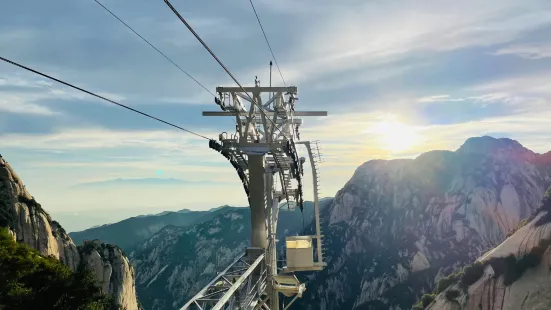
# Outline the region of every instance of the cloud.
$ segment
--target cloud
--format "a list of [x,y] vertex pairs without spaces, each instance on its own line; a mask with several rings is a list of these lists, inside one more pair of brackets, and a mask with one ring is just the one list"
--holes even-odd
[[548,71],[544,71],[528,74],[518,74],[512,77],[498,79],[485,83],[469,87],[466,90],[482,92],[514,92],[518,94],[530,94],[536,96],[551,96],[551,82]]
[[86,182],[77,184],[72,187],[75,188],[81,189],[94,188],[101,188],[113,186],[163,186],[194,185],[201,185],[219,183],[221,183],[217,181],[213,181],[187,180],[171,178],[138,178],[130,179],[116,178],[118,179],[113,179],[91,182]]
[[304,81],[360,67],[366,67],[399,60],[420,53],[425,53],[424,58],[435,52],[443,52],[472,47],[484,47],[516,40],[520,35],[547,23],[551,17],[551,4],[539,1],[530,1],[522,2],[507,0],[498,3],[486,1],[464,1],[451,3],[438,1],[420,2],[409,1],[395,2],[369,2],[357,5],[352,11],[345,4],[340,8],[334,8],[307,29],[303,43],[296,49],[297,55],[308,55],[292,65],[284,68],[289,80]]
[[[94,100],[103,102],[103,104],[109,104],[84,93],[44,79],[31,77],[26,78],[16,75],[0,78],[0,111],[2,111],[19,114],[28,114],[48,116],[59,116],[64,114],[63,111],[51,107],[61,101],[70,101],[75,102],[87,100]],[[97,94],[116,101],[121,102],[127,99],[123,96],[106,92],[98,92]],[[50,102],[50,104],[45,104],[45,102]]]
[[135,147],[170,150],[172,151],[179,150],[185,150],[189,151],[193,148],[197,147],[200,143],[204,145],[204,139],[178,131],[144,130],[123,130],[119,131],[100,128],[88,128],[70,129],[66,129],[52,134],[12,134],[4,135],[0,142],[0,146],[5,147],[13,147],[25,149],[42,149],[57,150],[80,149],[108,149],[120,147]]
[[0,78],[0,88],[11,87],[37,88],[41,88],[54,85],[53,83],[42,79],[24,79],[18,76],[10,76],[6,77]]
[[426,104],[437,103],[471,102],[478,103],[484,106],[488,104],[502,104],[513,105],[528,104],[532,106],[541,104],[546,102],[545,98],[529,97],[516,95],[506,92],[493,92],[489,93],[474,96],[454,98],[448,95],[437,95],[419,98],[417,102]]
[[0,99],[0,111],[2,111],[19,114],[31,114],[48,116],[59,115],[59,112],[54,111],[47,107],[32,103],[25,102],[25,100],[19,97],[15,96],[3,96]]
[[551,43],[538,44],[522,45],[513,45],[506,47],[500,49],[491,54],[495,55],[514,55],[526,59],[535,60],[547,58],[551,58]]
[[[306,138],[315,136],[322,137],[323,153],[327,159],[326,166],[338,166],[344,163],[354,164],[358,165],[369,159],[383,158],[398,158],[409,157],[429,150],[438,149],[455,150],[469,137],[487,135],[509,136],[524,144],[535,151],[544,152],[551,150],[550,146],[545,146],[545,142],[551,142],[551,129],[548,125],[548,121],[551,117],[551,108],[546,111],[529,111],[513,115],[489,117],[474,121],[468,121],[457,123],[436,125],[411,123],[405,118],[381,112],[358,114],[351,114],[336,116],[329,119],[321,125],[305,128],[302,133]],[[399,122],[400,126],[395,129],[399,130],[389,137],[396,140],[388,142],[399,142],[400,129],[404,136],[414,134],[420,138],[415,145],[403,150],[397,151],[390,149],[385,149],[385,142],[379,139],[389,139],[387,132],[377,131],[381,124],[388,124],[394,121]]]
[[417,101],[423,103],[429,103],[434,102],[445,101],[449,100],[450,96],[451,95],[433,95],[431,96],[423,97],[418,99]]
[[[545,150],[549,133],[544,120],[549,114],[550,84],[548,76],[551,66],[543,61],[527,61],[522,58],[548,59],[546,42],[534,43],[536,29],[546,29],[551,12],[551,3],[544,0],[463,1],[455,2],[402,0],[398,1],[320,0],[290,1],[256,0],[255,4],[287,82],[299,86],[301,110],[330,110],[328,118],[308,118],[302,128],[302,138],[321,140],[325,162],[322,166],[322,184],[331,196],[345,183],[358,165],[369,159],[412,157],[431,149],[455,149],[469,137],[486,134],[510,136],[536,150]],[[174,198],[194,208],[206,203],[223,204],[232,199],[246,203],[239,180],[226,160],[206,146],[206,141],[184,133],[169,130],[162,125],[133,115],[69,88],[36,78],[13,67],[1,63],[0,98],[21,98],[0,104],[0,148],[15,161],[22,176],[55,207],[72,209],[74,200],[81,199],[78,207],[94,209],[98,206],[128,207],[140,203],[158,205],[158,197]],[[94,3],[74,2],[39,4],[30,12],[23,2],[10,2],[8,9],[0,12],[0,43],[4,55],[111,98],[211,137],[234,127],[231,121],[200,117],[201,104],[212,104],[212,97]],[[199,1],[179,8],[213,50],[243,84],[251,85],[256,74],[267,86],[270,55],[249,3],[217,1],[217,10],[211,10],[213,4]],[[126,10],[130,1],[109,2],[108,7],[213,92],[217,85],[234,85],[232,81],[163,3],[145,2],[136,10]],[[207,180],[228,181],[233,187],[220,186],[220,195],[214,195],[207,185],[200,192],[195,186],[176,192],[158,186],[149,192],[103,190],[102,195],[86,194],[64,196],[66,187],[78,183],[123,179],[146,179],[155,177],[158,169],[166,171],[163,177],[185,180]],[[404,150],[396,145],[403,131],[421,138]],[[34,127],[33,134],[21,134],[21,127]],[[275,66],[271,82],[281,84]],[[45,10],[56,13],[48,18],[36,13]],[[2,113],[15,107],[22,113]],[[541,30],[544,41],[548,40],[548,32]],[[496,57],[500,55],[516,55],[520,57]],[[255,49],[242,48],[253,44]]]

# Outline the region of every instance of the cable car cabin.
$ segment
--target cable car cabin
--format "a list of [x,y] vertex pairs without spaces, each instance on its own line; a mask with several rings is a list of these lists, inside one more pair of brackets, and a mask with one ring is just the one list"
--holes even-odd
[[304,271],[308,271],[321,270],[322,266],[319,264],[314,262],[313,241],[313,236],[290,236],[286,238],[286,260],[287,266],[283,268],[285,272]]

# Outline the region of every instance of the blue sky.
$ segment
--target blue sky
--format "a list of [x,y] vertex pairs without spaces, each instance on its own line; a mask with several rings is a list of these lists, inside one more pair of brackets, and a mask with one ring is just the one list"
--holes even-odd
[[[356,167],[369,159],[411,157],[432,149],[456,150],[468,137],[488,134],[510,137],[537,152],[550,151],[551,82],[551,2],[535,0],[517,1],[403,1],[255,0],[255,4],[287,83],[298,86],[300,110],[329,110],[330,117],[306,119],[302,131],[302,138],[322,141],[325,158],[322,174],[323,195],[332,197],[350,177]],[[183,209],[207,209],[225,204],[246,206],[246,199],[233,168],[203,140],[45,80],[7,64],[0,63],[0,152],[17,170],[33,194],[69,231],[138,214]],[[50,2],[24,0],[7,2],[0,13],[0,55],[51,74],[210,137],[233,128],[231,120],[200,117],[202,110],[217,110],[210,95],[164,59],[91,0]],[[252,85],[255,74],[267,85],[270,55],[248,1],[172,1],[176,7],[243,84]],[[234,85],[230,79],[162,1],[103,0],[103,3],[211,90],[220,85]],[[186,183],[168,182],[152,187],[123,182],[110,182],[117,179],[149,179],[158,177],[179,179]],[[88,188],[76,184],[101,182],[107,185]],[[273,76],[274,84],[282,84],[277,74]]]

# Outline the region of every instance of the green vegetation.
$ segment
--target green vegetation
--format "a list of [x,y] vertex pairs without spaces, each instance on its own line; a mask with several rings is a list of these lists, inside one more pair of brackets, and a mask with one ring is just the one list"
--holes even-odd
[[105,256],[105,249],[107,249],[110,253],[115,251],[117,249],[125,256],[127,256],[121,248],[116,245],[104,243],[97,239],[92,240],[85,240],[81,246],[76,246],[79,252],[87,255],[91,254],[95,249],[105,262],[109,258]]
[[534,216],[538,214],[539,212],[543,211],[547,211],[546,214],[541,217],[535,224],[536,227],[539,226],[546,224],[550,222],[551,222],[551,188],[549,188],[544,195],[544,197],[542,201],[542,205],[540,207],[534,215]]
[[480,262],[476,262],[473,264],[469,265],[464,268],[463,273],[464,273],[460,280],[460,284],[463,289],[464,289],[478,281],[483,274],[485,266],[481,263]]
[[18,197],[19,202],[24,203],[31,209],[33,209],[37,212],[41,212],[45,213],[41,206],[33,197],[30,199],[25,196],[20,194]]
[[435,293],[437,294],[441,293],[446,290],[449,286],[455,283],[459,280],[461,279],[464,274],[464,273],[460,271],[452,274],[446,277],[441,278],[438,283],[436,289]]
[[424,309],[430,304],[433,302],[436,296],[436,294],[425,294],[421,297],[421,301],[414,305],[412,309],[415,310],[420,310]]
[[420,302],[416,304],[412,307],[412,310],[424,310],[424,308]]
[[69,236],[65,230],[57,221],[53,220],[52,223],[52,233],[56,238],[60,238],[65,241],[67,242],[70,240]]
[[452,301],[459,297],[461,293],[458,289],[447,289],[459,280],[460,287],[465,291],[471,285],[480,279],[484,272],[486,266],[490,265],[494,271],[494,279],[503,275],[503,285],[508,286],[518,280],[527,269],[538,266],[544,253],[551,245],[551,239],[542,239],[538,245],[531,249],[531,251],[518,259],[512,254],[506,257],[496,257],[488,260],[482,263],[478,262],[464,267],[463,271],[455,273],[443,278],[439,281],[433,294],[424,294],[421,301],[414,306],[413,310],[423,309],[431,302],[430,298],[434,299],[435,294],[439,294],[445,291],[446,300]]
[[89,255],[90,254],[95,250],[101,255],[103,253],[102,248],[102,242],[96,239],[95,240],[88,241],[90,240],[85,240],[82,245],[83,246],[76,246],[79,250],[79,252],[85,254]]
[[528,253],[518,259],[512,254],[504,258],[494,258],[488,261],[494,270],[495,274],[495,277],[504,276],[504,285],[508,286],[516,281],[527,269],[536,267],[541,261],[544,252],[551,244],[551,240],[547,239],[544,239]]
[[8,227],[12,229],[13,229],[15,224],[14,221],[15,217],[15,213],[13,209],[7,205],[6,201],[4,199],[0,199],[0,227]]
[[448,301],[452,301],[459,297],[460,295],[461,294],[459,290],[455,289],[451,289],[447,291],[446,290],[445,296]]
[[2,228],[0,232],[0,280],[0,309],[6,310],[17,309],[29,309],[92,310],[121,309],[112,299],[102,293],[100,288],[95,286],[95,277],[83,267],[74,273],[54,257],[44,257],[37,251],[25,245],[14,242],[6,229]]
[[421,304],[422,302],[423,307],[427,307],[429,304],[433,302],[436,296],[435,294],[424,294],[421,299]]

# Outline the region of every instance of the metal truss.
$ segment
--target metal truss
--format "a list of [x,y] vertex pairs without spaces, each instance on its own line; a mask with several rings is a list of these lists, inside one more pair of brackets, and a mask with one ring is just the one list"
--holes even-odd
[[264,262],[265,255],[263,249],[248,248],[246,252],[239,257],[223,271],[218,274],[213,280],[181,308],[181,310],[231,310],[252,309],[259,305],[263,304],[261,297],[266,286],[267,272]]
[[[299,128],[303,123],[300,117],[309,116],[327,116],[327,111],[296,111],[297,88],[293,86],[285,87],[261,87],[259,81],[255,80],[255,87],[217,87],[215,102],[223,111],[205,111],[202,116],[223,116],[235,118],[235,133],[222,132],[217,140],[209,140],[209,147],[222,154],[232,165],[239,175],[248,199],[251,212],[251,247],[215,278],[186,304],[182,309],[214,310],[253,309],[274,310],[287,309],[297,298],[301,298],[306,288],[292,272],[321,270],[325,267],[322,250],[322,236],[319,220],[319,179],[317,162],[320,156],[314,156],[313,150],[319,151],[317,144],[306,141],[301,142]],[[277,263],[276,233],[280,207],[284,200],[288,209],[298,207],[303,210],[303,183],[305,158],[300,156],[297,147],[300,143],[307,148],[312,170],[316,231],[315,235],[286,237],[286,258],[287,264],[280,269]],[[294,297],[286,306],[280,307],[279,295]],[[317,241],[317,259],[314,259],[314,249],[313,240]]]

